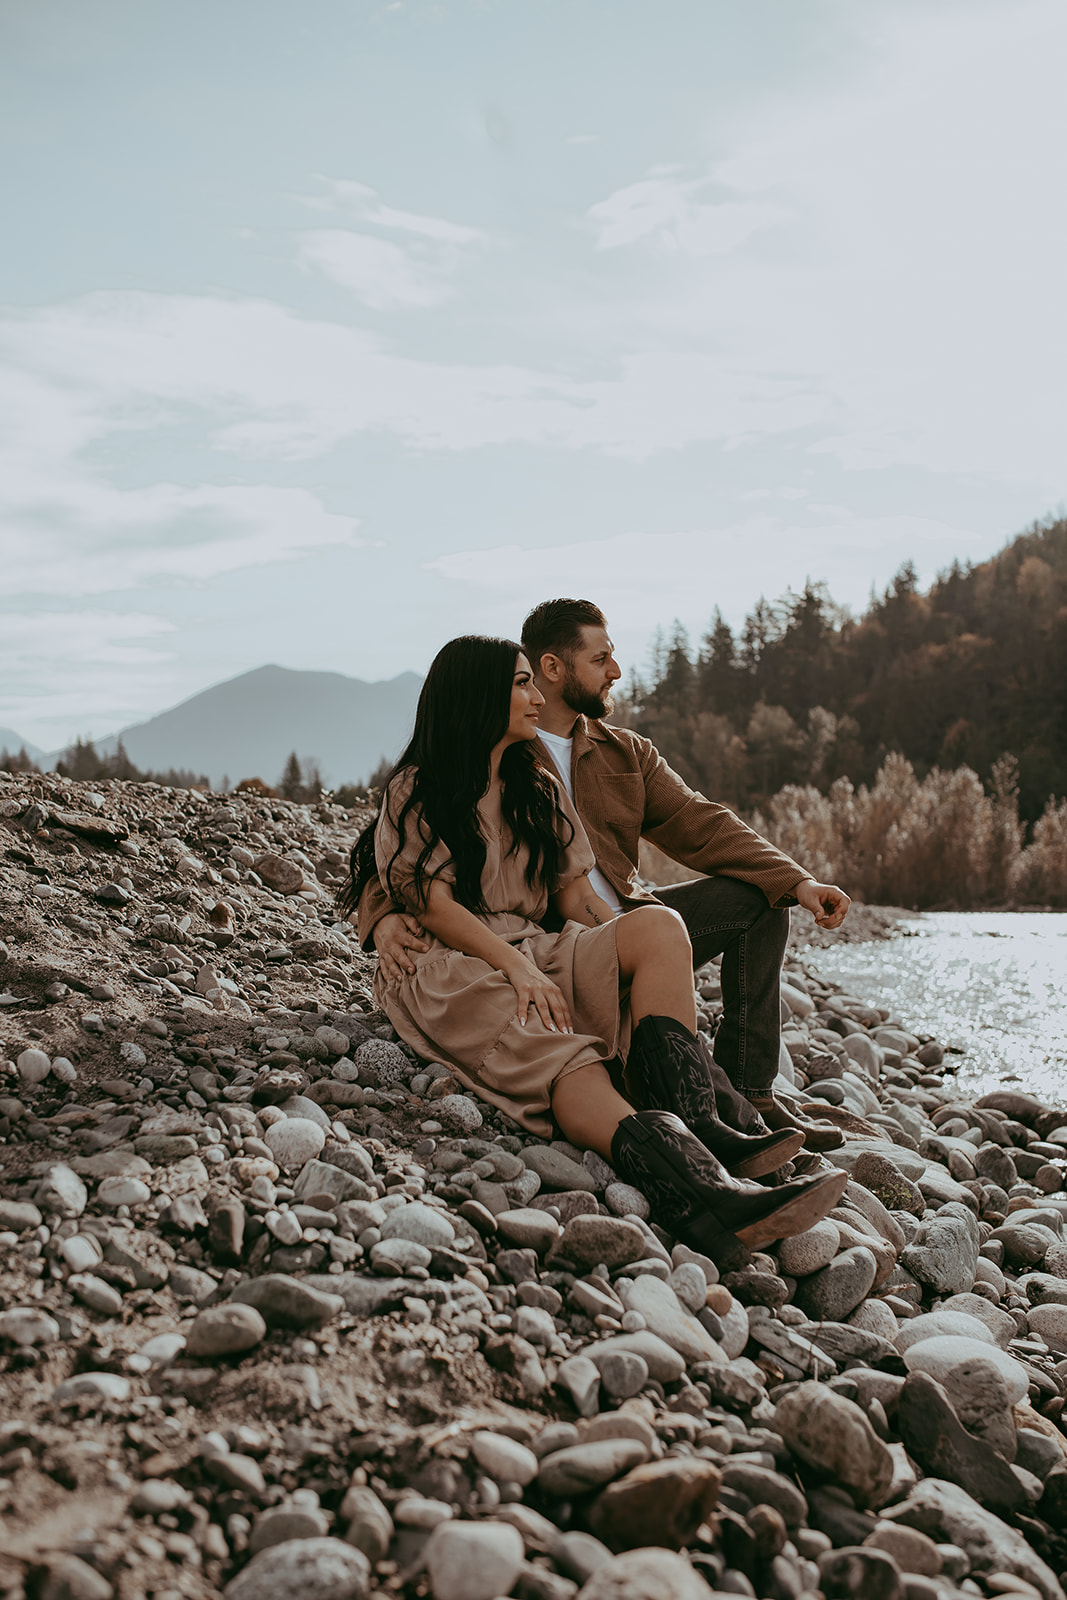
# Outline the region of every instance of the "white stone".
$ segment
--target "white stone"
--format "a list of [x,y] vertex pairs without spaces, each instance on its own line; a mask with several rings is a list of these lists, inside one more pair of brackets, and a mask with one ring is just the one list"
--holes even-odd
[[429,1269],[432,1259],[432,1250],[412,1240],[397,1237],[382,1240],[372,1246],[370,1252],[371,1263],[377,1269],[387,1267],[393,1272],[402,1274],[414,1268]]
[[897,1319],[892,1311],[882,1300],[871,1298],[861,1303],[846,1319],[848,1324],[874,1334],[891,1342],[895,1339],[898,1331]]
[[265,1131],[264,1140],[280,1167],[287,1168],[302,1166],[308,1161],[317,1157],[325,1145],[326,1133],[320,1125],[308,1118],[292,1116],[274,1124]]
[[15,1060],[20,1076],[24,1082],[32,1085],[42,1082],[49,1074],[52,1064],[46,1053],[38,1048],[31,1047],[23,1050]]
[[0,1339],[6,1339],[20,1345],[31,1346],[53,1343],[60,1338],[60,1326],[54,1319],[38,1308],[23,1306],[16,1306],[0,1313]]
[[702,1325],[683,1307],[674,1291],[669,1285],[650,1275],[642,1275],[619,1289],[620,1299],[627,1310],[637,1311],[644,1317],[649,1330],[681,1355],[688,1362],[709,1361],[721,1364],[726,1359],[723,1350]]
[[91,1309],[103,1315],[113,1316],[120,1314],[122,1307],[122,1297],[114,1287],[90,1273],[72,1275],[68,1281],[67,1286],[73,1296]]
[[777,1247],[778,1257],[782,1271],[790,1276],[799,1277],[810,1275],[826,1266],[834,1259],[841,1246],[840,1234],[835,1224],[830,1219],[823,1219],[804,1232],[781,1240]]
[[898,1350],[903,1354],[912,1346],[929,1339],[947,1336],[969,1339],[992,1345],[996,1342],[990,1330],[977,1319],[961,1312],[942,1309],[924,1314],[904,1322],[898,1330],[894,1341]]
[[976,1339],[940,1335],[911,1346],[904,1354],[904,1361],[909,1370],[925,1371],[942,1383],[957,1364],[979,1360],[987,1361],[999,1371],[1004,1379],[1012,1405],[1017,1404],[1027,1396],[1029,1381],[1025,1368],[991,1342],[986,1343]]
[[1046,1303],[1032,1308],[1028,1313],[1027,1319],[1029,1330],[1043,1340],[1054,1352],[1061,1353],[1067,1350],[1067,1304]]
[[330,1130],[330,1119],[326,1111],[307,1095],[292,1095],[280,1105],[279,1109],[286,1118],[291,1119],[309,1120],[321,1128],[326,1134]]
[[100,1183],[96,1193],[96,1199],[102,1205],[110,1208],[139,1205],[148,1201],[151,1197],[151,1191],[147,1184],[134,1177],[111,1176],[103,1179]]
[[425,1558],[434,1600],[493,1600],[510,1593],[523,1561],[524,1545],[519,1529],[503,1523],[453,1522],[438,1526],[426,1547]]
[[59,1243],[59,1253],[65,1264],[75,1272],[85,1272],[90,1270],[102,1260],[103,1256],[101,1245],[95,1235],[77,1234]]
[[446,1214],[427,1205],[413,1202],[397,1208],[388,1214],[381,1226],[382,1239],[393,1238],[408,1239],[431,1250],[438,1248],[449,1248],[453,1245],[455,1237],[454,1227]]
[[110,1372],[86,1372],[69,1379],[57,1386],[52,1395],[53,1402],[62,1405],[84,1397],[105,1401],[125,1402],[129,1396],[132,1384],[128,1378]]
[[509,1437],[485,1431],[476,1433],[471,1437],[471,1451],[485,1473],[497,1483],[517,1483],[522,1487],[533,1481],[538,1472],[538,1458],[530,1449]]
[[281,1212],[273,1211],[267,1213],[265,1220],[267,1228],[280,1243],[287,1246],[293,1246],[299,1243],[304,1235],[298,1218],[290,1211]]
[[51,1070],[53,1075],[58,1081],[68,1084],[72,1084],[78,1080],[78,1075],[75,1066],[68,1058],[58,1057],[53,1060]]

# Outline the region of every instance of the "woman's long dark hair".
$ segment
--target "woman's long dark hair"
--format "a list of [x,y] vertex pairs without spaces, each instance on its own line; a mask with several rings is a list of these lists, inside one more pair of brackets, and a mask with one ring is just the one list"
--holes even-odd
[[[456,874],[455,895],[458,902],[476,913],[485,910],[481,886],[487,848],[478,826],[477,807],[489,784],[491,751],[507,731],[513,682],[521,646],[514,640],[465,635],[444,645],[430,666],[419,697],[413,734],[389,777],[411,769],[414,783],[397,819],[402,846],[412,810],[420,809],[428,834],[415,864],[414,891],[420,902],[428,892],[427,863],[439,840],[447,846]],[[524,875],[530,887],[556,879],[563,851],[558,829],[560,814],[556,786],[538,762],[531,742],[510,744],[501,758],[502,816],[512,835],[511,854],[524,844],[530,853]],[[348,880],[337,896],[338,908],[347,916],[356,910],[365,887],[377,876],[373,822],[364,830],[351,853]],[[396,903],[402,901],[391,880],[396,855],[386,868],[385,886]]]

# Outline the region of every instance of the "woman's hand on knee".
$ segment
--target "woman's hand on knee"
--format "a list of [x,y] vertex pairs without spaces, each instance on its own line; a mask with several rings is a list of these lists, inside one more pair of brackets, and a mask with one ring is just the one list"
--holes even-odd
[[505,973],[517,994],[517,1017],[521,1025],[526,1025],[531,1008],[536,1012],[544,1026],[551,1031],[574,1033],[573,1024],[567,1003],[562,991],[529,960],[521,956]]

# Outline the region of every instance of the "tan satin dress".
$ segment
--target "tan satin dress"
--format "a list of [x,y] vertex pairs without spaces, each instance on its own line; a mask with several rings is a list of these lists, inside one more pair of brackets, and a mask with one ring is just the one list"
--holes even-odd
[[[560,807],[575,832],[565,849],[558,882],[532,890],[523,876],[529,852],[524,847],[509,855],[511,835],[505,824],[496,827],[480,805],[479,822],[488,853],[480,887],[488,910],[478,917],[494,934],[522,950],[565,995],[575,1030],[570,1036],[549,1030],[531,1007],[525,1027],[517,1019],[516,994],[504,974],[480,958],[468,956],[434,939],[428,952],[414,957],[415,972],[390,981],[378,968],[374,994],[401,1039],[424,1058],[447,1064],[457,1079],[533,1134],[549,1137],[554,1129],[549,1112],[553,1084],[577,1068],[623,1054],[629,1039],[628,1009],[621,1001],[615,922],[590,929],[570,921],[556,934],[540,928],[551,894],[589,871],[595,860],[575,810],[560,786]],[[398,844],[396,819],[411,787],[411,776],[401,773],[388,788],[375,834],[376,859],[383,884]],[[404,850],[392,866],[392,890],[418,916],[412,868],[425,842],[421,814],[411,813],[406,820]],[[427,862],[427,870],[453,886],[456,876],[446,847],[440,842]]]

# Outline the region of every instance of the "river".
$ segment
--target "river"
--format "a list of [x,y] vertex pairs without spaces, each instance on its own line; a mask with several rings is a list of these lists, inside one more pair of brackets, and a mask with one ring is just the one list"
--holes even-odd
[[1023,1089],[1052,1104],[1067,1105],[1067,913],[983,913],[920,913],[901,921],[897,934],[890,939],[812,949],[802,956],[816,971],[872,1004],[886,1006],[907,1027],[963,1048],[957,1081],[968,1099],[1001,1087]]

